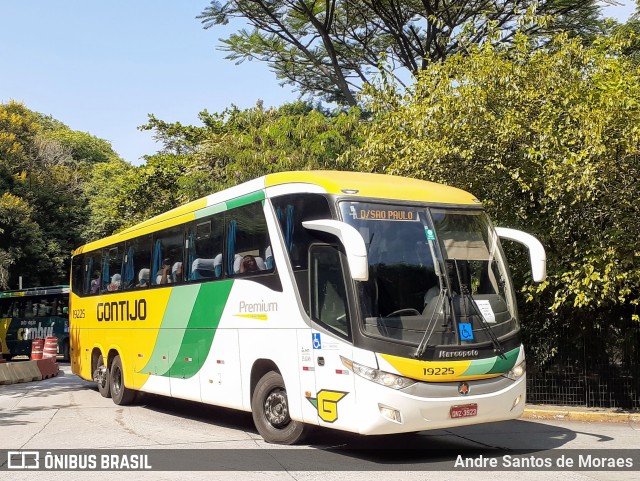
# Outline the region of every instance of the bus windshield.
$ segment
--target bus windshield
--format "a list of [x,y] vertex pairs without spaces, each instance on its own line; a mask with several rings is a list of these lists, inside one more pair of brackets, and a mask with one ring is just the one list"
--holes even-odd
[[370,335],[418,347],[416,354],[421,355],[428,347],[492,343],[497,352],[501,352],[499,339],[519,329],[513,293],[503,255],[496,235],[485,212],[475,209],[449,209],[357,202],[341,202],[341,210],[344,221],[356,228],[362,235],[368,250],[369,278],[366,282],[358,282],[357,291],[364,332]]

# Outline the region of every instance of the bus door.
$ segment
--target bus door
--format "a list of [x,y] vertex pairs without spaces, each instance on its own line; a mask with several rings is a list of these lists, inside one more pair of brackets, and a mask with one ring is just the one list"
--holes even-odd
[[328,245],[313,245],[310,250],[310,310],[313,323],[311,330],[316,392],[309,400],[317,409],[320,426],[343,427],[352,426],[356,416],[356,400],[353,375],[342,362],[341,357],[353,360],[353,347],[351,341],[350,321],[345,284],[345,265],[342,261],[340,252],[336,246]]

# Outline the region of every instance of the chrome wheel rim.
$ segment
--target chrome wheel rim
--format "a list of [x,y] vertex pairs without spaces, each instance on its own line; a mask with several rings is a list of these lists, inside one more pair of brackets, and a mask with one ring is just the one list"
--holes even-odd
[[283,388],[279,388],[270,392],[266,398],[264,404],[264,410],[267,421],[275,428],[280,429],[288,425],[290,421],[286,392]]
[[112,385],[114,393],[117,395],[120,391],[122,383],[121,372],[119,369],[114,369],[112,373],[113,379],[113,383]]

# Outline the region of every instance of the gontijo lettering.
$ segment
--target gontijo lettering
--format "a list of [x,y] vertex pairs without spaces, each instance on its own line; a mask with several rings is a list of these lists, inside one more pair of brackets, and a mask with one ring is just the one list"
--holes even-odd
[[147,304],[145,299],[140,299],[132,302],[127,300],[116,301],[97,304],[96,320],[100,322],[103,321],[130,321],[145,320],[147,316]]

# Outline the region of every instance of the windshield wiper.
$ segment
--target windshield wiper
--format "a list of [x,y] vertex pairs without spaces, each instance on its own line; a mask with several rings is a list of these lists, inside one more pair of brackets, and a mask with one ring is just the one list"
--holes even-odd
[[464,303],[465,317],[468,317],[467,313],[469,312],[467,305],[467,301],[470,301],[472,307],[476,314],[480,319],[484,329],[492,343],[496,354],[503,359],[507,359],[504,353],[504,349],[501,345],[498,339],[485,318],[478,308],[470,293],[469,287],[463,283],[461,277],[457,259],[453,259],[454,266],[455,266],[458,283]]
[[[430,339],[435,329],[435,325],[434,318],[438,315],[440,310],[444,305],[444,300],[445,296],[449,297],[447,293],[447,289],[441,286],[440,291],[436,299],[436,305],[425,329],[425,332],[422,338],[414,355],[415,358],[420,358],[424,353],[428,344],[429,339]],[[430,324],[431,328],[428,333],[427,328]]]

